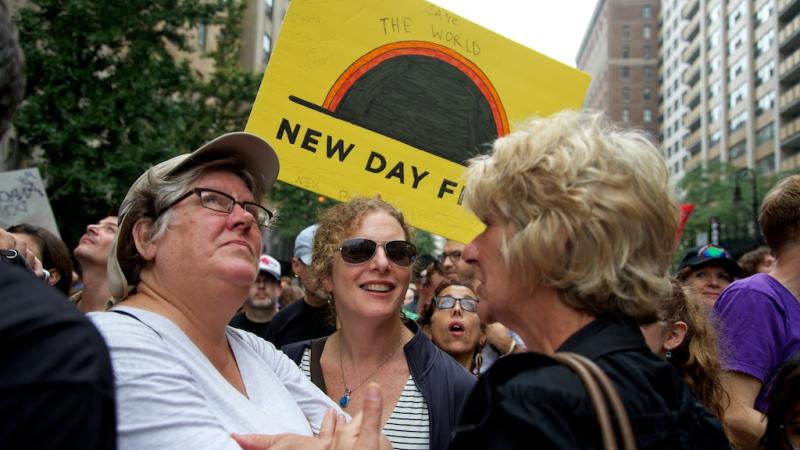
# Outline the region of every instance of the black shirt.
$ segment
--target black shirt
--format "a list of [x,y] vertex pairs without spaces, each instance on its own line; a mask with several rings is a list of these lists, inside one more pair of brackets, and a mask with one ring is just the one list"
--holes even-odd
[[250,332],[264,339],[266,339],[268,328],[270,324],[270,321],[264,322],[254,322],[247,318],[245,313],[241,312],[233,317],[229,324],[230,326]]
[[273,318],[266,335],[266,339],[274,344],[276,348],[292,343],[314,339],[332,334],[336,327],[330,321],[328,306],[314,307],[306,303],[305,299],[298,299],[279,311]]
[[[450,446],[451,450],[476,448],[495,449],[602,449],[596,413],[578,376],[566,367],[541,354],[528,353],[509,356],[498,361],[482,376],[467,402]],[[617,316],[605,315],[598,318],[571,336],[557,351],[578,353],[591,359],[603,369],[617,388],[630,418],[638,449],[728,449],[729,445],[720,424],[690,392],[671,365],[654,354],[648,349],[638,327],[632,322]]]
[[63,449],[116,449],[116,430],[113,377],[108,350],[103,339],[91,322],[58,291],[33,277],[31,273],[0,261],[0,418],[0,448]]

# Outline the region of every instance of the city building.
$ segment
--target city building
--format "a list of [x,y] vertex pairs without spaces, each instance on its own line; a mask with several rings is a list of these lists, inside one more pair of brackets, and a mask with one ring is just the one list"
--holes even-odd
[[683,33],[686,23],[682,13],[683,1],[667,0],[661,4],[659,67],[659,77],[661,81],[659,97],[659,118],[662,149],[672,180],[676,182],[682,178],[688,154],[683,145],[683,141],[686,130],[684,119],[688,111],[684,101],[687,85],[682,81],[688,65],[683,55],[687,45]]
[[680,20],[672,14],[672,21],[683,21],[681,34],[686,46],[682,53],[683,64],[665,59],[665,70],[680,71],[684,86],[683,147],[686,170],[711,162],[728,162],[738,166],[752,168],[761,173],[797,166],[797,158],[788,144],[781,152],[783,138],[779,138],[778,128],[788,141],[795,134],[790,132],[792,113],[781,113],[778,100],[782,92],[790,92],[798,76],[790,73],[795,66],[788,66],[782,62],[790,55],[789,44],[778,44],[780,29],[775,0],[741,0],[735,1],[713,0],[666,0],[672,10],[680,8]]
[[656,140],[659,135],[658,112],[658,53],[659,49],[658,24],[660,5],[659,0],[598,0],[593,14],[576,58],[577,67],[591,75],[592,79],[583,107],[605,111],[611,119],[627,127],[634,127],[648,130]]

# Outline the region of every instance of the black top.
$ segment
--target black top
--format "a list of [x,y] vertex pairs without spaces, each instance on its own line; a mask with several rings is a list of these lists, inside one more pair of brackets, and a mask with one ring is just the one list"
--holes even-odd
[[[581,381],[570,369],[541,354],[529,353],[500,358],[481,379],[468,400],[449,448],[453,450],[478,448],[495,449],[601,449],[602,445],[595,412]],[[729,445],[720,424],[692,394],[669,363],[649,351],[637,325],[621,317],[606,315],[598,318],[569,338],[558,351],[573,352],[586,356],[598,364],[613,381],[619,392],[630,418],[638,449],[728,449]]]
[[292,343],[328,336],[335,331],[335,325],[330,324],[328,306],[314,307],[306,303],[305,299],[298,299],[279,311],[273,318],[266,334],[265,339],[273,343],[276,348]]
[[87,318],[71,304],[61,293],[19,268],[0,262],[0,418],[0,448],[63,449],[116,449],[116,430],[113,377],[108,350],[100,334]]
[[241,312],[233,317],[230,322],[229,325],[235,328],[250,332],[257,335],[263,339],[267,339],[267,332],[271,321],[263,322],[254,322],[247,318],[245,313]]
[[[409,321],[404,323],[414,333],[414,337],[403,347],[404,353],[410,372],[428,407],[430,431],[430,446],[432,450],[444,449],[449,441],[451,432],[455,426],[463,405],[476,381],[475,377],[446,353],[433,344],[427,336],[423,334],[415,322]],[[304,351],[314,344],[309,340],[289,345],[282,348],[286,355],[300,365]]]

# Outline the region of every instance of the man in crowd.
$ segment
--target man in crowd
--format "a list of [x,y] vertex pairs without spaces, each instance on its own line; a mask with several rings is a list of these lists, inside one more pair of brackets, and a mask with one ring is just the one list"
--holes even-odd
[[318,225],[313,225],[301,231],[296,238],[292,263],[292,270],[300,280],[305,292],[305,297],[290,304],[275,315],[269,327],[266,338],[278,348],[287,344],[330,335],[335,329],[336,324],[332,323],[325,294],[321,292],[318,281],[310,276],[308,267],[312,261],[312,251],[314,238]]
[[[116,429],[113,379],[108,351],[102,338],[86,317],[71,306],[63,295],[37,278],[27,268],[13,267],[8,261],[0,261],[0,340],[3,344],[0,353],[0,415],[3,419],[0,429],[0,448],[17,448],[54,449],[77,448],[91,450],[116,448]],[[13,115],[24,94],[23,59],[5,2],[0,1],[0,139],[8,129]],[[0,249],[18,249],[13,235],[0,229]],[[38,267],[30,257],[27,262],[32,267]]]
[[466,262],[461,258],[462,252],[466,245],[448,238],[444,246],[443,252],[440,258],[446,277],[452,281],[459,280],[473,282],[475,274],[474,267]]
[[277,313],[278,301],[282,290],[280,285],[281,269],[279,262],[267,254],[260,256],[259,265],[259,271],[256,279],[251,286],[249,295],[243,307],[242,311],[231,319],[230,326],[251,332],[265,339],[270,322]]
[[713,309],[720,326],[720,336],[723,348],[730,349],[724,361],[724,372],[721,378],[723,387],[732,400],[723,417],[736,448],[747,449],[760,448],[758,443],[767,426],[765,414],[769,403],[768,393],[771,382],[781,366],[800,350],[800,237],[800,175],[794,175],[783,180],[767,194],[762,204],[759,219],[760,227],[767,244],[775,252],[776,263],[771,273],[760,273],[733,283],[722,294],[714,305]]
[[104,218],[97,223],[88,225],[86,232],[80,239],[78,246],[74,249],[73,253],[81,268],[83,288],[71,296],[70,300],[83,312],[100,311],[105,310],[111,295],[108,285],[107,276],[107,264],[114,236],[117,230],[117,216],[109,216]]

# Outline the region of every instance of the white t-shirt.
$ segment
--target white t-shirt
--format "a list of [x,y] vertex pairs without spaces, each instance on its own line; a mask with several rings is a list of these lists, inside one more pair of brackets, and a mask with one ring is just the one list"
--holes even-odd
[[112,311],[88,314],[90,318],[101,332],[110,348],[116,388],[118,439],[119,449],[146,449],[241,450],[229,434],[266,434],[293,433],[303,435],[318,434],[326,410],[333,408],[341,413],[340,408],[303,375],[295,363],[266,341],[248,332],[227,327],[226,334],[240,371],[247,395],[243,395],[227,381],[190,339],[170,320],[158,314],[133,307],[117,306],[116,309],[132,314],[138,319]]

